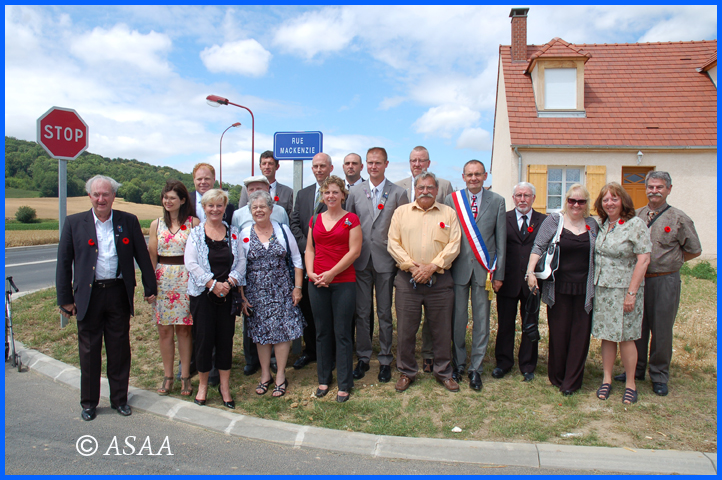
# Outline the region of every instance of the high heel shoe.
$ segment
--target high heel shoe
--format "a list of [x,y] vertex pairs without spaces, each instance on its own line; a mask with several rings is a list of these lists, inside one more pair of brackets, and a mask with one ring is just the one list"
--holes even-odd
[[[207,384],[206,387],[206,398],[202,399],[202,400],[197,398],[197,395],[194,399],[194,403],[198,405],[202,406],[206,405],[207,395]],[[201,389],[201,385],[199,385],[198,393],[200,393]]]
[[222,402],[224,406],[230,409],[235,409],[235,403],[233,399],[231,401],[227,402],[223,399],[223,395],[221,392],[221,387],[219,383],[218,390],[218,391],[221,397]]

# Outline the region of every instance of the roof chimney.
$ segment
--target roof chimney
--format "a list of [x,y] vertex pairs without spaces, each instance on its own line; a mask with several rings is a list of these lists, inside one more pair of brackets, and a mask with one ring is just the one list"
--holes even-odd
[[527,34],[526,36],[527,14],[530,8],[513,8],[510,13],[511,21],[511,47],[512,61],[527,61]]

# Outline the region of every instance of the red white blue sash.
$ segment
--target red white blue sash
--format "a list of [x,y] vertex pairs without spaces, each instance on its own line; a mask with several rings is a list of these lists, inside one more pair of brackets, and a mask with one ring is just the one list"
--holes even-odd
[[462,228],[469,242],[472,251],[479,262],[490,274],[495,271],[497,259],[496,254],[492,263],[487,249],[474,218],[466,193],[466,188],[451,194],[457,211]]

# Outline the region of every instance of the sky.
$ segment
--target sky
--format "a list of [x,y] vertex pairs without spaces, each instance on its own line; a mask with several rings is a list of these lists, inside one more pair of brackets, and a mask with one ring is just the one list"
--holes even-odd
[[[233,106],[210,107],[204,99],[212,93],[249,108],[255,116],[255,163],[262,151],[273,150],[273,134],[280,131],[322,131],[324,151],[333,158],[334,174],[342,175],[343,156],[354,151],[364,157],[368,148],[380,146],[388,151],[390,164],[385,176],[394,182],[409,176],[408,160],[411,149],[421,144],[430,150],[431,171],[460,188],[463,163],[475,158],[490,166],[500,45],[510,45],[511,27],[509,13],[514,6],[416,6],[243,6],[5,6],[5,135],[32,141],[37,140],[36,120],[52,106],[75,109],[89,126],[89,151],[110,158],[132,158],[155,165],[166,165],[188,173],[197,162],[208,162],[218,167],[221,132],[237,121],[243,125],[228,130],[223,138],[223,181],[237,184],[251,174],[251,117],[247,111]],[[531,6],[527,21],[527,43],[541,46],[557,36],[573,44],[712,40],[717,38],[717,6]],[[282,183],[293,186],[291,161],[283,161],[276,177]],[[304,163],[304,186],[313,182],[309,161]]]

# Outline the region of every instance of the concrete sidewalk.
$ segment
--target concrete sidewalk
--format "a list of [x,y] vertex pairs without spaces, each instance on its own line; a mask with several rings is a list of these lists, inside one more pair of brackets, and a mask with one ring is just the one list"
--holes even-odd
[[[460,462],[496,466],[542,467],[630,473],[665,474],[694,474],[717,475],[717,454],[669,450],[655,450],[534,444],[486,442],[447,439],[394,437],[341,431],[261,419],[218,409],[198,406],[191,402],[161,395],[130,386],[128,399],[131,406],[163,417],[227,435],[243,437],[300,448],[305,447],[377,457],[446,462]],[[24,366],[73,388],[79,389],[80,370],[16,343]],[[109,393],[107,379],[102,379],[101,395],[107,399]]]

